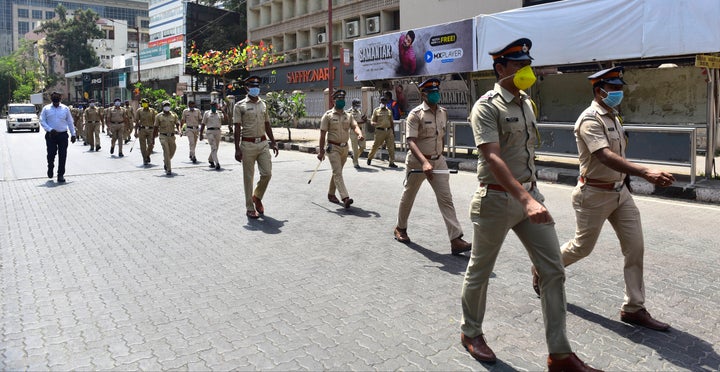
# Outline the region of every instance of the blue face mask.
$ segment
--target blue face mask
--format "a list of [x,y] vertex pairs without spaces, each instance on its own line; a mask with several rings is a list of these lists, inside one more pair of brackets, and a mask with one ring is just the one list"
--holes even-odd
[[343,100],[339,99],[335,101],[335,108],[339,110],[345,109],[344,108],[346,103],[345,100]]
[[253,87],[249,88],[249,95],[254,97],[258,97],[260,93],[260,88],[258,87]]
[[606,97],[602,99],[603,103],[604,103],[610,107],[615,107],[619,105],[622,101],[624,96],[623,91],[612,91],[608,92],[603,89],[600,89],[608,95]]
[[436,91],[435,91],[427,94],[427,97],[428,103],[433,104],[437,104],[440,100],[440,93]]

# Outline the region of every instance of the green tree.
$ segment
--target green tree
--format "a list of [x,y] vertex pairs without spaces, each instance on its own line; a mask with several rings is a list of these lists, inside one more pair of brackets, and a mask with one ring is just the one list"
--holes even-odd
[[266,99],[268,110],[268,114],[273,120],[275,124],[287,128],[288,132],[288,141],[292,143],[291,132],[291,127],[295,125],[297,120],[306,116],[307,114],[305,103],[305,94],[301,92],[296,92],[290,95],[287,94],[283,91],[277,91],[275,92],[270,92],[266,94]]
[[40,88],[44,87],[43,82],[48,83],[45,79],[45,70],[35,54],[34,45],[30,40],[21,39],[19,48],[10,55],[0,58],[0,78],[3,93],[0,97],[2,102],[7,102],[11,101],[20,102],[29,100],[30,94],[37,92]]
[[100,61],[92,47],[88,43],[89,39],[101,39],[104,35],[96,23],[99,19],[99,15],[90,9],[82,10],[76,10],[72,18],[68,19],[66,10],[62,5],[58,5],[55,11],[58,18],[44,22],[37,31],[46,35],[45,53],[61,55],[65,62],[65,70],[69,72],[84,69],[100,65]]

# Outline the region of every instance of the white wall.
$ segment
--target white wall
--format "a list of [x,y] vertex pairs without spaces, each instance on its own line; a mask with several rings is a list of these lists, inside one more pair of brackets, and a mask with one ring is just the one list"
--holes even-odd
[[399,0],[400,16],[400,29],[405,30],[450,22],[474,17],[481,14],[490,14],[522,7],[522,0]]

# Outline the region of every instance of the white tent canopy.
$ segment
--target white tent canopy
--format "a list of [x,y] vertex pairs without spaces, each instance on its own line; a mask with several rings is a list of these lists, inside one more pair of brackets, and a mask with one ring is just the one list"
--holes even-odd
[[720,0],[567,0],[547,4],[476,17],[477,70],[492,70],[492,59],[487,52],[498,49],[521,37],[531,38],[533,44],[531,52],[534,66],[550,66],[613,60],[660,57],[720,52]]

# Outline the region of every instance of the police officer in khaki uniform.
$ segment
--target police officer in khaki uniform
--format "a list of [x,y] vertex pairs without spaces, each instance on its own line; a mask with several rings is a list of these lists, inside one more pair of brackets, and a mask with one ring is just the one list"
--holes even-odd
[[380,98],[381,105],[373,111],[371,118],[371,124],[374,128],[374,139],[373,146],[368,156],[367,164],[371,165],[372,160],[375,156],[379,148],[384,144],[388,150],[389,160],[389,168],[395,168],[399,167],[394,162],[395,149],[393,125],[394,125],[392,112],[387,106],[387,98],[384,96]]
[[83,111],[83,116],[85,128],[85,138],[90,147],[90,151],[98,151],[101,149],[100,142],[100,127],[104,119],[102,114],[95,101],[90,99],[89,107]]
[[[463,231],[457,218],[449,183],[449,173],[446,161],[443,155],[445,134],[448,119],[446,109],[438,104],[440,97],[440,80],[431,77],[420,84],[422,103],[409,112],[406,123],[407,129],[407,141],[409,149],[406,159],[406,179],[399,206],[397,222],[394,232],[395,239],[403,243],[411,242],[407,232],[408,219],[418,191],[423,182],[427,179],[433,190],[451,242],[451,252],[454,256],[471,250],[471,244],[462,239]],[[385,104],[381,103],[382,107],[376,109],[373,115],[373,120],[380,115],[385,116],[385,112],[390,113]],[[411,173],[412,169],[422,170],[422,173]]]
[[125,100],[124,104],[124,108],[126,113],[127,119],[125,130],[125,145],[131,140],[131,135],[133,132],[135,116],[135,108],[131,105],[129,100]]
[[112,137],[110,153],[113,154],[114,152],[116,141],[119,148],[118,156],[123,157],[124,155],[122,149],[125,136],[125,126],[129,123],[125,109],[121,105],[121,99],[115,98],[113,107],[106,110],[106,121],[108,124],[109,131]]
[[[619,240],[624,259],[625,294],[620,314],[621,321],[660,331],[668,331],[670,326],[653,318],[644,307],[645,289],[643,281],[643,261],[644,243],[640,213],[625,182],[627,175],[639,176],[660,187],[670,186],[675,180],[672,174],[643,167],[624,159],[627,143],[624,131],[618,116],[617,108],[623,97],[623,67],[619,66],[601,71],[588,77],[593,86],[594,98],[589,107],[579,116],[574,128],[579,153],[580,173],[579,181],[572,194],[572,202],[576,216],[576,236],[561,247],[563,264],[567,266],[589,255],[594,247],[606,220],[610,222]],[[534,278],[536,282],[544,278],[541,273]]]
[[[235,104],[233,111],[233,121],[235,125],[234,139],[235,147],[235,159],[243,164],[243,175],[247,217],[255,219],[265,212],[262,200],[272,175],[272,163],[270,149],[272,149],[276,157],[280,154],[275,142],[265,101],[259,98],[260,90],[260,78],[256,76],[250,76],[245,81],[245,87],[248,93],[246,98]],[[254,190],[253,186],[256,161],[258,166],[260,177]]]
[[492,53],[494,71],[498,80],[493,89],[480,97],[473,107],[470,118],[476,144],[479,149],[478,175],[479,185],[470,204],[470,213],[474,228],[471,257],[467,268],[462,291],[462,305],[461,342],[474,359],[494,363],[496,357],[483,338],[483,328],[489,279],[504,239],[510,229],[514,231],[527,250],[531,259],[544,279],[541,288],[542,308],[549,354],[547,361],[550,371],[587,371],[593,369],[582,362],[572,351],[566,332],[566,304],[564,286],[565,275],[560,256],[559,244],[552,217],[542,203],[544,198],[537,188],[533,149],[536,142],[536,119],[529,96],[523,91],[535,82],[529,51],[532,45],[529,39],[521,38]]
[[218,110],[217,106],[218,106],[217,102],[212,102],[210,110],[204,113],[200,127],[199,134],[199,139],[203,141],[203,133],[206,133],[206,136],[211,149],[210,154],[208,158],[209,166],[217,170],[221,169],[217,153],[221,139],[221,130],[224,120],[224,116],[222,112]]
[[162,108],[163,112],[156,115],[154,123],[155,130],[159,133],[161,146],[162,146],[164,159],[164,168],[167,175],[171,175],[172,173],[171,161],[176,151],[175,130],[179,128],[179,121],[177,115],[171,111],[171,104],[168,100],[162,102]]
[[350,197],[344,182],[342,171],[348,156],[348,149],[347,144],[349,137],[349,130],[353,130],[357,135],[360,141],[364,140],[363,134],[352,115],[344,111],[346,92],[343,90],[337,90],[332,95],[334,102],[334,108],[328,111],[322,116],[320,127],[321,132],[319,140],[319,153],[317,157],[321,162],[327,153],[332,169],[332,175],[329,186],[328,193],[328,200],[336,204],[340,203],[335,194],[336,190],[339,192],[343,205],[347,210],[354,201]]
[[81,107],[77,105],[75,105],[70,108],[72,119],[73,117],[74,125],[79,139],[84,137],[82,115],[83,117],[83,111]]
[[[360,155],[364,152],[366,148],[366,144],[365,140],[359,140],[357,134],[354,130],[350,130],[349,134],[353,152],[353,163],[355,168],[360,168],[359,161]],[[352,104],[352,108],[348,111],[353,117],[356,123],[362,128],[362,125],[366,122],[367,118],[362,112],[359,99],[353,99]]]
[[148,99],[144,98],[141,101],[141,108],[136,111],[135,116],[135,131],[134,135],[140,142],[140,148],[143,159],[143,165],[148,166],[151,161],[151,149],[156,133],[156,129],[154,125],[156,114],[157,116],[156,110],[150,107]]
[[198,131],[202,118],[202,114],[200,110],[196,108],[196,105],[194,101],[188,101],[188,108],[182,111],[181,123],[184,133],[187,137],[189,142],[189,158],[194,164],[198,162],[195,153],[198,137]]

